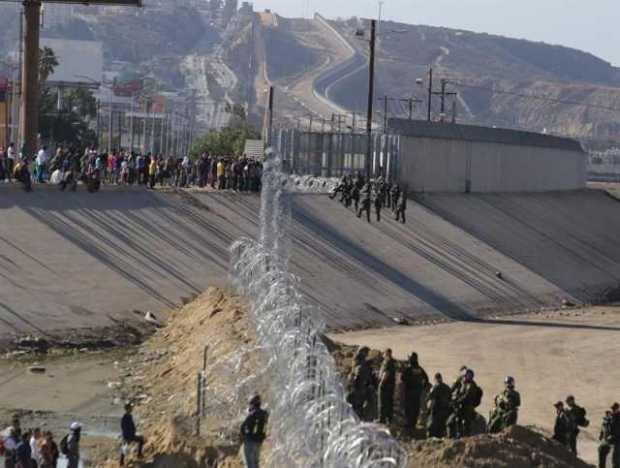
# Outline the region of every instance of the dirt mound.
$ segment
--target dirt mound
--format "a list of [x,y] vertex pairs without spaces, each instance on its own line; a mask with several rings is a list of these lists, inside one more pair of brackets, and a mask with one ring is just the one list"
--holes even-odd
[[[238,427],[245,410],[245,397],[250,389],[264,391],[264,380],[261,373],[265,366],[246,317],[244,301],[221,290],[212,288],[184,307],[172,313],[167,324],[156,332],[122,367],[125,378],[123,397],[137,402],[138,427],[147,437],[145,462],[132,461],[130,466],[161,468],[183,467],[200,468],[215,466],[222,468],[240,468]],[[590,466],[572,456],[566,449],[539,432],[517,426],[499,435],[482,435],[460,440],[414,440],[402,430],[402,415],[398,414],[391,430],[410,453],[410,466],[420,468],[544,467],[548,468],[571,467],[584,468]],[[335,358],[340,373],[345,377],[349,371],[355,347],[344,346],[325,338],[326,344]],[[197,420],[197,376],[205,366],[205,346],[208,346],[206,365],[207,386],[203,419]],[[374,349],[370,354],[373,369],[377,372],[381,361],[380,353]],[[269,439],[262,454],[267,460],[269,455]],[[414,437],[423,438],[424,429],[420,426]]]
[[[124,365],[124,398],[135,402],[139,429],[147,438],[145,463],[132,465],[162,468],[173,467],[207,467],[216,462],[218,467],[236,468],[242,466],[239,456],[238,418],[245,410],[245,405],[234,405],[232,399],[225,398],[244,390],[235,387],[235,380],[248,374],[251,368],[260,366],[257,353],[251,353],[253,342],[244,311],[245,305],[242,300],[219,289],[211,288],[195,300],[171,314],[166,325],[155,333]],[[198,422],[197,379],[205,364],[205,350],[207,346],[207,386],[204,416]]]
[[520,468],[564,468],[568,467],[587,468],[592,466],[576,458],[561,445],[535,430],[519,426],[513,426],[503,433],[495,435],[482,435],[460,440],[449,440],[431,439],[423,441],[415,441],[409,444],[410,459],[408,467],[415,468]]

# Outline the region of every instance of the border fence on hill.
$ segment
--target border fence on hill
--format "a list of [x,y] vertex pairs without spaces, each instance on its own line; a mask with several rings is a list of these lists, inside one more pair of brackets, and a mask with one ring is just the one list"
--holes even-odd
[[[366,170],[367,144],[368,140],[367,134],[353,133],[331,133],[311,132],[294,129],[273,129],[271,144],[282,156],[285,169],[292,174],[328,177],[337,177],[358,172],[364,174]],[[391,180],[396,179],[399,165],[399,136],[384,134],[372,134],[372,155],[370,167],[371,177],[377,177],[381,175]]]

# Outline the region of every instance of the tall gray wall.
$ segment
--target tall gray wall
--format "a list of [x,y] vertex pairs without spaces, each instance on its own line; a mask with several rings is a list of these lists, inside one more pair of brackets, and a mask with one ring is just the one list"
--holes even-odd
[[418,192],[523,192],[536,192],[580,189],[586,186],[586,154],[580,151],[534,146],[526,146],[497,143],[435,138],[400,136],[399,177],[400,183],[408,186],[408,190]]

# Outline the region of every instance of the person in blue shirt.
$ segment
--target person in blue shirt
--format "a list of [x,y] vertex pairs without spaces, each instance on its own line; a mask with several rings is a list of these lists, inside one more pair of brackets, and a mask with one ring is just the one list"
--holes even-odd
[[[135,425],[132,414],[133,406],[130,402],[125,405],[125,413],[121,420],[121,428],[123,441],[127,444],[134,443],[138,443],[138,457],[141,458],[143,454],[143,447],[145,443],[145,438],[142,436],[137,434]],[[124,467],[124,453],[121,451],[120,465]]]

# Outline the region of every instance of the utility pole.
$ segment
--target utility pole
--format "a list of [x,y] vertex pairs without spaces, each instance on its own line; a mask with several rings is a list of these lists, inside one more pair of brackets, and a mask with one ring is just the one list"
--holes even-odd
[[159,149],[159,153],[163,156],[165,152],[164,147],[164,140],[165,122],[166,124],[165,117],[165,113],[161,113],[160,126],[160,136]]
[[118,151],[122,148],[124,124],[123,126],[125,111],[119,111],[118,114],[118,125],[119,143],[117,148],[116,146],[116,150]]
[[370,178],[371,172],[372,145],[372,123],[373,115],[374,93],[374,83],[375,61],[376,28],[376,20],[371,20],[370,54],[369,59],[369,77],[368,98],[367,121],[366,133],[367,133],[367,145],[366,174],[369,179]]
[[401,99],[400,101],[408,104],[408,116],[409,120],[413,120],[413,116],[414,106],[417,103],[422,103],[423,101],[419,99],[415,98],[410,98],[406,99]]
[[39,40],[41,9],[41,0],[24,0],[23,4],[24,10],[24,57],[22,71],[22,96],[20,116],[20,126],[22,130],[24,157],[31,157],[36,150],[38,134],[39,100]]
[[152,110],[151,115],[152,116],[151,121],[151,134],[150,151],[151,153],[155,153],[155,129],[156,117],[155,113],[153,109],[150,110]]
[[10,88],[9,81],[7,81],[5,90],[4,91],[4,104],[5,102],[4,111],[4,140],[2,143],[5,149],[7,148],[10,142],[9,129],[9,119],[10,97],[10,92],[11,92]]
[[388,123],[388,97],[387,95],[383,98],[384,104],[384,114],[383,133],[387,133]]
[[429,75],[428,96],[428,101],[427,118],[427,122],[431,122],[432,97],[433,93],[433,71],[432,66],[429,70]]
[[435,95],[439,95],[441,99],[440,116],[441,121],[443,122],[445,118],[445,101],[447,96],[457,96],[457,92],[446,92],[446,88],[449,81],[445,79],[441,79],[441,92],[434,92]]
[[129,124],[130,130],[130,139],[129,137],[130,143],[130,153],[132,153],[134,148],[134,122],[135,104],[134,106],[135,100],[135,95],[136,94],[132,95],[130,111],[130,120]]
[[17,75],[17,81],[14,85],[13,110],[12,108],[13,115],[11,120],[14,128],[12,141],[17,145],[18,145],[17,150],[21,147],[21,142],[22,138],[20,128],[21,130],[21,116],[20,118],[23,75],[23,41],[24,37],[23,33],[24,27],[24,11],[22,7],[20,11],[19,26],[19,51]]
[[148,113],[149,98],[146,98],[143,118],[142,133],[142,140],[141,151],[144,155],[147,151],[147,123],[148,117],[149,111]]
[[109,154],[111,151],[112,146],[113,130],[113,109],[112,94],[112,90],[109,90],[110,93],[109,108],[108,133],[108,141],[107,150]]
[[267,146],[271,146],[272,142],[272,138],[274,110],[274,87],[270,85],[269,92],[269,111],[268,109],[269,115],[268,125]]

